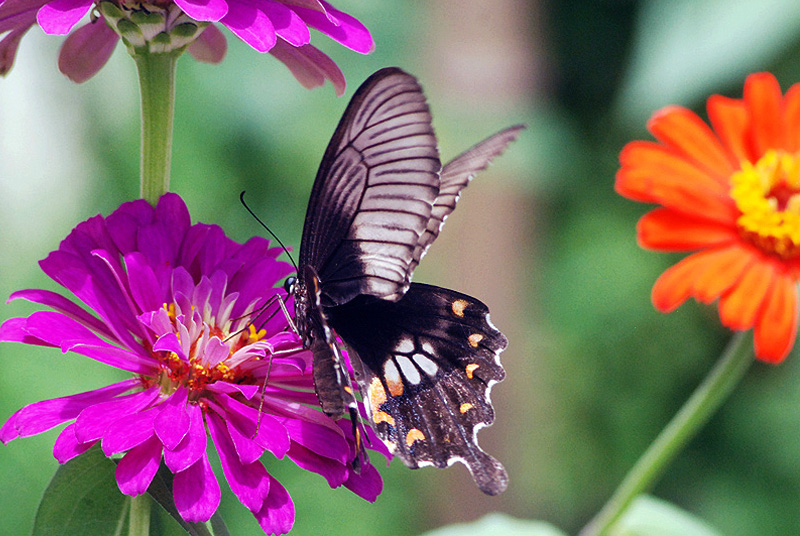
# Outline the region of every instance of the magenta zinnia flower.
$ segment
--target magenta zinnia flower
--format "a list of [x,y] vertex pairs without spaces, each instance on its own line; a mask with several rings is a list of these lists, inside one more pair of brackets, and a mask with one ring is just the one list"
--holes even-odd
[[[179,195],[165,194],[155,209],[143,200],[126,203],[105,219],[98,215],[80,224],[40,265],[44,272],[83,302],[85,308],[59,294],[44,290],[16,291],[9,299],[25,299],[53,309],[7,320],[0,328],[0,340],[56,347],[132,373],[132,378],[92,391],[34,403],[17,411],[0,429],[1,442],[34,435],[70,421],[57,438],[53,453],[62,464],[99,442],[106,456],[124,453],[115,472],[120,491],[133,496],[146,491],[162,460],[174,474],[173,495],[179,514],[189,522],[208,521],[220,502],[220,489],[206,454],[207,429],[219,455],[223,472],[233,492],[255,516],[266,533],[287,533],[294,523],[294,506],[286,490],[270,474],[259,458],[268,450],[268,464],[287,457],[304,469],[323,475],[331,487],[344,486],[372,502],[383,487],[379,474],[368,464],[357,475],[352,466],[355,450],[350,420],[334,422],[319,410],[310,373],[310,352],[304,351],[297,335],[287,329],[286,316],[265,304],[276,295],[286,298],[284,290],[272,287],[293,270],[289,264],[276,260],[282,250],[257,237],[242,245],[228,239],[217,225],[190,224],[189,214]],[[371,448],[382,448],[382,442],[370,434]]]
[[198,60],[213,63],[221,61],[226,53],[226,40],[218,28],[211,23],[220,23],[259,52],[269,52],[285,64],[305,87],[315,87],[330,79],[338,95],[344,93],[345,83],[343,73],[329,57],[310,44],[311,35],[308,28],[313,28],[354,51],[364,54],[372,51],[374,43],[368,30],[355,18],[336,9],[323,0],[203,0],[157,0],[147,3],[146,10],[141,2],[124,0],[105,1],[97,0],[0,0],[0,75],[7,73],[12,66],[19,42],[30,27],[37,22],[47,34],[66,35],[96,6],[101,9],[93,11],[91,22],[78,28],[67,37],[59,55],[59,69],[76,83],[88,80],[107,62],[119,39],[114,27],[124,34],[124,29],[104,15],[106,6],[125,14],[144,13],[151,25],[153,13],[163,15],[161,25],[155,32],[167,33],[188,21],[199,24],[201,33],[187,50]]

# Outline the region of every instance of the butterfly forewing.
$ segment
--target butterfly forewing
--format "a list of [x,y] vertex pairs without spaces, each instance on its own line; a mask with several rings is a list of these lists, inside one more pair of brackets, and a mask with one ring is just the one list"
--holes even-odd
[[421,89],[415,78],[397,69],[380,70],[364,83],[351,101],[326,151],[311,194],[300,251],[300,264],[315,266],[321,282],[322,304],[328,306],[342,304],[361,294],[396,300],[404,293],[408,285],[414,254],[420,237],[427,227],[439,188],[440,163],[429,110]]
[[488,321],[488,308],[476,299],[454,291],[428,285],[412,284],[402,299],[397,302],[361,297],[348,304],[330,309],[327,314],[330,324],[358,356],[362,370],[356,375],[369,412],[370,423],[394,453],[412,468],[428,465],[444,467],[458,461],[466,464],[479,487],[486,493],[497,494],[506,489],[507,477],[502,465],[478,446],[477,433],[479,429],[492,423],[495,416],[490,401],[490,388],[505,376],[498,355],[507,345],[506,338]]

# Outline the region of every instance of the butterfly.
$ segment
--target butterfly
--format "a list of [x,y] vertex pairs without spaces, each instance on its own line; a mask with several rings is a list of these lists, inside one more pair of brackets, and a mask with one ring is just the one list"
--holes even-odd
[[397,68],[385,68],[371,75],[356,92],[339,123],[326,150],[311,192],[300,246],[298,276],[286,285],[295,298],[295,320],[305,348],[312,350],[314,386],[323,412],[336,419],[349,411],[354,424],[358,419],[358,404],[337,335],[345,345],[370,424],[389,450],[412,468],[427,466],[445,467],[459,461],[466,465],[479,488],[492,496],[506,490],[508,477],[502,464],[477,446],[477,431],[495,420],[489,390],[506,375],[498,359],[508,339],[490,323],[488,307],[474,298],[455,291],[411,282],[412,273],[436,237],[467,183],[517,137],[523,126],[509,128],[473,147],[442,168],[428,106],[417,79]]

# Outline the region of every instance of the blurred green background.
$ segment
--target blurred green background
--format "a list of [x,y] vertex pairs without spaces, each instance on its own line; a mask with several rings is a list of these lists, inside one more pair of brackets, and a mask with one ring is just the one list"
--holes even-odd
[[[648,138],[644,121],[658,107],[677,102],[703,113],[704,99],[713,92],[739,97],[746,73],[762,70],[774,71],[785,90],[800,78],[800,13],[795,2],[733,0],[677,1],[337,0],[334,4],[365,22],[378,44],[372,56],[358,56],[316,33],[312,42],[339,63],[349,82],[346,98],[336,99],[330,86],[306,92],[276,59],[258,54],[228,33],[229,55],[220,66],[201,65],[187,56],[179,61],[172,190],[184,197],[195,221],[218,224],[240,242],[262,231],[238,203],[239,191],[247,190],[250,204],[286,243],[298,247],[308,193],[324,148],[352,92],[373,70],[395,64],[419,76],[427,91],[445,160],[510,123],[526,122],[530,127],[510,150],[473,183],[414,279],[469,292],[492,307],[492,319],[512,341],[503,356],[508,378],[493,391],[498,423],[481,433],[481,445],[505,463],[512,479],[506,494],[486,498],[473,486],[465,468],[407,470],[399,461],[382,470],[385,491],[372,506],[344,489],[330,490],[321,477],[265,458],[268,467],[291,492],[298,513],[294,534],[414,534],[495,511],[532,519],[545,519],[574,534],[594,514],[640,454],[713,365],[730,335],[719,324],[715,309],[690,302],[671,315],[656,314],[648,299],[653,281],[680,257],[642,251],[635,244],[634,224],[647,208],[620,198],[612,191],[618,152],[627,140]],[[59,39],[33,28],[23,41],[13,71],[0,82],[0,293],[4,300],[15,288],[56,288],[36,267],[77,222],[98,213],[106,214],[138,194],[138,95],[134,65],[121,46],[101,73],[83,85],[74,85],[56,70]],[[795,352],[778,368],[757,363],[720,412],[669,468],[654,493],[706,519],[725,536],[800,534],[800,356]],[[0,345],[0,419],[37,400],[93,389],[121,377],[115,370],[56,350]],[[0,448],[0,526],[4,535],[28,534],[39,498],[57,466],[50,453],[56,430]],[[259,533],[253,517],[225,490],[222,509],[233,534]],[[0,308],[0,319],[29,314],[35,307],[16,302]]]

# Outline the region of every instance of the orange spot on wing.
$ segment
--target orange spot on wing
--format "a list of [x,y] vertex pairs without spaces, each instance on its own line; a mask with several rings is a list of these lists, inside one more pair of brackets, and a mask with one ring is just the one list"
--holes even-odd
[[389,390],[389,393],[394,397],[402,395],[404,390],[403,386],[402,381],[398,380],[394,380],[387,377],[383,379],[385,379]]
[[382,404],[386,402],[387,398],[386,393],[379,378],[375,377],[372,380],[367,390],[370,406],[373,410],[377,411]]
[[468,378],[471,379],[473,378],[473,374],[476,369],[479,368],[479,365],[475,363],[471,363],[466,366],[466,373]]
[[407,433],[406,440],[406,444],[410,447],[415,441],[420,440],[425,440],[425,435],[419,429],[413,428]]
[[383,411],[373,411],[373,421],[377,424],[381,422],[386,422],[391,426],[395,426],[395,421],[393,417],[389,414]]
[[455,315],[459,317],[464,317],[464,312],[465,308],[469,305],[469,302],[463,299],[457,299],[452,302],[452,310]]
[[469,403],[465,403],[461,404],[459,409],[461,414],[466,413],[466,412],[474,407],[473,404]]
[[473,347],[477,348],[479,344],[484,338],[485,337],[481,334],[477,333],[472,333],[474,334],[469,335],[468,340],[470,345]]

